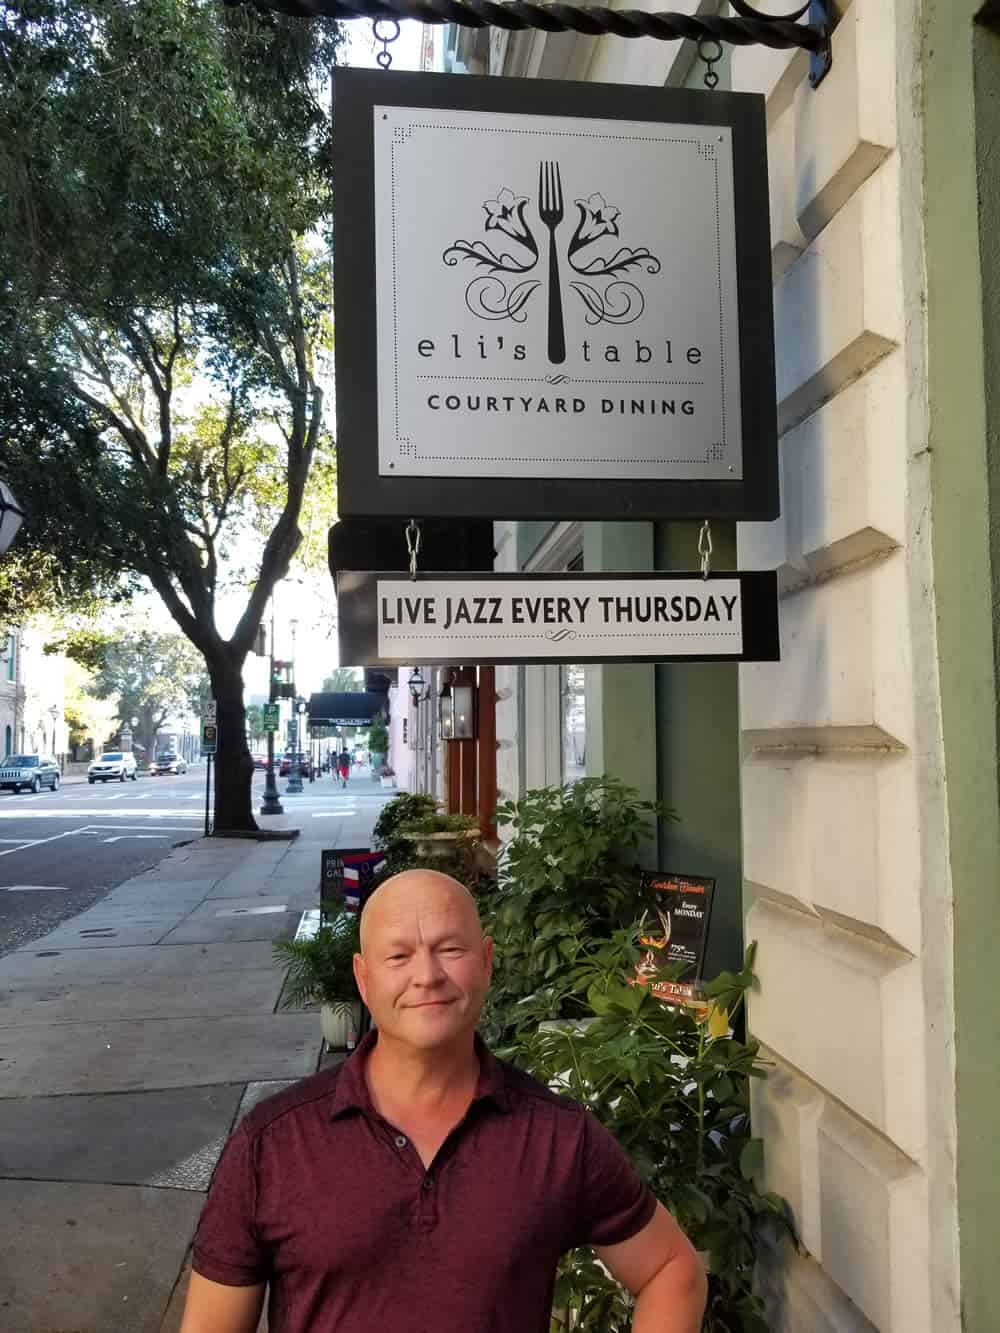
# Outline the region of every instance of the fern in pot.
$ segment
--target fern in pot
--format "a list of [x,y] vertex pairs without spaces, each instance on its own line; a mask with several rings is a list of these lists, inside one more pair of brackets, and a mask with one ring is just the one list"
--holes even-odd
[[282,1009],[302,1008],[312,1005],[320,1005],[322,1033],[330,1049],[351,1048],[360,1020],[360,998],[353,974],[353,957],[360,947],[358,914],[347,910],[341,902],[324,902],[322,924],[311,937],[275,941],[272,953],[276,962],[288,969],[281,1000]]

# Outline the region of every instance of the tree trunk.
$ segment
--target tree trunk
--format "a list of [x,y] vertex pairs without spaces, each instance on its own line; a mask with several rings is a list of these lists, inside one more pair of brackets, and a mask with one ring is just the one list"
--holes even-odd
[[242,671],[239,666],[225,656],[215,660],[206,659],[217,709],[218,751],[214,758],[215,773],[214,828],[217,834],[233,831],[256,831],[258,827],[253,816],[251,792],[253,765],[246,742]]

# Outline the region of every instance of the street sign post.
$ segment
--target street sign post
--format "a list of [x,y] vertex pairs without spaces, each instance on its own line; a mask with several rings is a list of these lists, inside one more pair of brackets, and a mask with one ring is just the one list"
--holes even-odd
[[202,727],[201,746],[202,755],[208,756],[215,755],[217,751],[218,731],[217,724],[213,721],[203,721]]
[[279,728],[279,705],[275,703],[265,703],[262,710],[263,718],[263,728],[265,732],[276,732]]

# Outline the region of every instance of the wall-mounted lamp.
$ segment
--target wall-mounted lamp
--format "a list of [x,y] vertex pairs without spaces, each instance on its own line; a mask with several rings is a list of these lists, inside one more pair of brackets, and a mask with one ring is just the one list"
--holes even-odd
[[443,739],[449,740],[454,738],[454,715],[452,689],[451,681],[452,672],[444,677],[444,682],[438,696],[438,712],[440,731]]
[[408,680],[408,687],[414,704],[418,705],[428,697],[425,691],[425,681],[419,667],[415,667]]
[[455,740],[476,739],[476,690],[474,685],[456,681],[454,671],[446,679],[439,696],[439,717],[442,738]]
[[25,512],[5,482],[0,481],[0,555],[8,549],[16,538],[25,517]]

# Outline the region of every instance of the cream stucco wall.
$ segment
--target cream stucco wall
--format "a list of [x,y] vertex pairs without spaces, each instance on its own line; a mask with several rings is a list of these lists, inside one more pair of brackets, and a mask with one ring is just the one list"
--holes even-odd
[[919,5],[916,0],[853,0],[836,30],[834,69],[817,91],[809,88],[802,59],[758,50],[733,52],[732,87],[766,93],[768,106],[783,517],[774,524],[740,526],[740,564],[777,567],[781,575],[782,662],[741,668],[741,719],[744,738],[743,818],[748,938],[758,938],[760,986],[749,1021],[776,1064],[776,1075],[755,1092],[755,1125],[766,1141],[767,1183],[791,1199],[806,1252],[770,1269],[775,1329],[807,1333],[877,1329],[882,1333],[952,1333],[960,1327],[955,1161],[951,899],[936,638],[927,403]]

